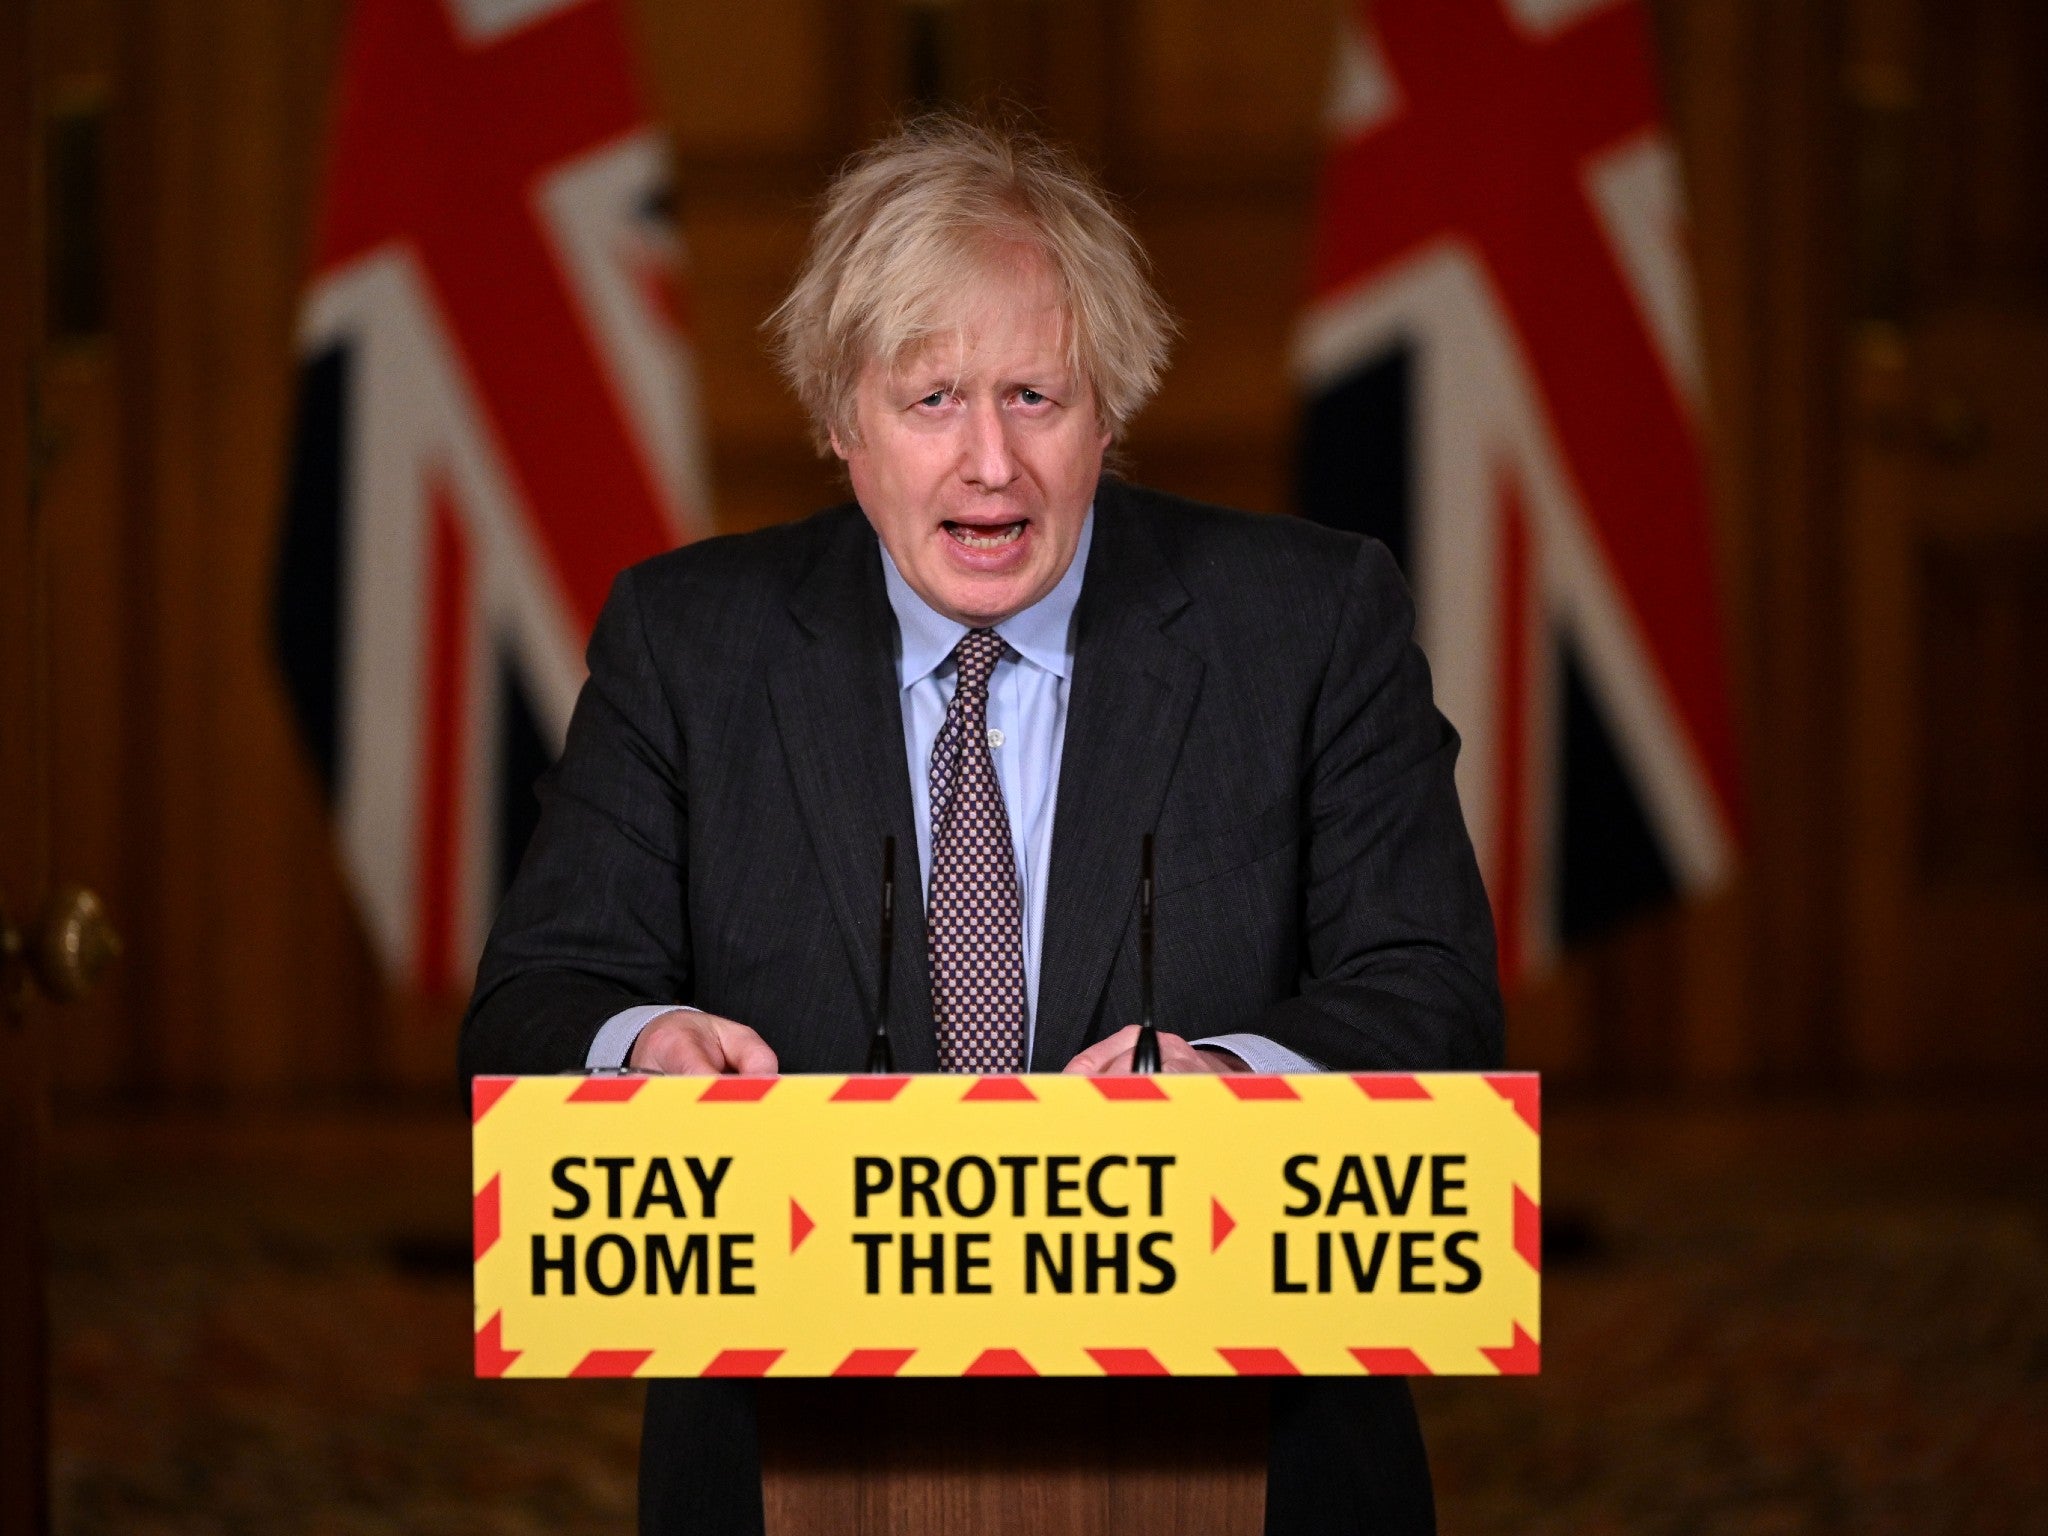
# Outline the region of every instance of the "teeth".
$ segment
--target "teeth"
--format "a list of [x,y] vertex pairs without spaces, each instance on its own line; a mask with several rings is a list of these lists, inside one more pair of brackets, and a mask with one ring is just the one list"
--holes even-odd
[[974,549],[994,549],[1016,542],[1022,535],[1025,525],[1020,522],[1005,527],[998,531],[982,532],[958,524],[950,525],[951,535],[965,546]]

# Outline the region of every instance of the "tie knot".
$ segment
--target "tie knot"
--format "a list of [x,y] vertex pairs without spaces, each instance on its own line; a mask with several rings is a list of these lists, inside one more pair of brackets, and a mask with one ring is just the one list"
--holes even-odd
[[957,687],[975,693],[985,693],[994,667],[1005,649],[1005,643],[999,633],[992,629],[974,629],[962,637],[954,651],[957,670]]

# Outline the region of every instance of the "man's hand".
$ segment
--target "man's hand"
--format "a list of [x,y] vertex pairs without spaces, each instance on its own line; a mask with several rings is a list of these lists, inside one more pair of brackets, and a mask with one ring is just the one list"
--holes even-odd
[[679,1010],[658,1016],[641,1031],[630,1052],[627,1065],[634,1070],[672,1075],[713,1075],[726,1074],[771,1075],[778,1071],[778,1060],[772,1048],[750,1027],[732,1020],[702,1012]]
[[[1225,1050],[1190,1045],[1184,1038],[1161,1030],[1157,1035],[1163,1072],[1172,1073],[1243,1073],[1250,1070],[1244,1062]],[[1114,1075],[1131,1073],[1133,1053],[1140,1026],[1130,1025],[1081,1051],[1066,1065],[1064,1072],[1088,1075]]]

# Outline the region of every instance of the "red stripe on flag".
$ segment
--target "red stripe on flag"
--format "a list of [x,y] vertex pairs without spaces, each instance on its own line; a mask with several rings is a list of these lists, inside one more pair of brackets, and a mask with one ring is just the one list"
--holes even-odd
[[473,1259],[479,1262],[499,1239],[501,1232],[501,1174],[494,1174],[490,1181],[473,1196]]
[[1266,1075],[1224,1074],[1221,1079],[1227,1088],[1241,1101],[1298,1100],[1299,1094],[1284,1078]]
[[567,1375],[572,1379],[632,1378],[651,1356],[652,1350],[600,1350],[589,1351]]
[[1036,1101],[1036,1095],[1022,1079],[1014,1076],[985,1076],[978,1079],[962,1096],[962,1102],[1019,1101]]
[[1740,823],[1733,728],[1714,585],[1701,445],[1687,405],[1677,394],[1585,186],[1588,159],[1662,128],[1646,5],[1609,5],[1547,36],[1515,23],[1501,0],[1355,0],[1355,11],[1393,80],[1401,108],[1387,120],[1335,147],[1325,166],[1311,282],[1320,297],[1361,286],[1428,244],[1458,238],[1474,249],[1501,294],[1588,517],[1731,823]]
[[1430,1100],[1434,1096],[1416,1077],[1396,1074],[1355,1074],[1352,1081],[1370,1098],[1379,1101]]
[[1123,1076],[1102,1076],[1089,1079],[1107,1100],[1120,1102],[1164,1100],[1168,1097],[1163,1088],[1150,1076],[1127,1075]]
[[1499,667],[1494,678],[1498,767],[1493,779],[1496,825],[1495,864],[1486,883],[1494,907],[1498,973],[1505,987],[1521,975],[1526,949],[1527,814],[1530,649],[1529,645],[1531,540],[1527,513],[1515,482],[1509,478],[1500,487],[1499,615]]
[[431,622],[421,738],[423,774],[422,815],[417,853],[419,871],[415,982],[430,994],[445,992],[452,984],[455,968],[457,891],[468,736],[472,556],[466,531],[444,480],[437,479],[430,494],[430,550]]
[[621,1103],[629,1101],[638,1094],[650,1079],[643,1076],[600,1076],[583,1079],[567,1096],[566,1103]]
[[1012,1349],[985,1349],[961,1374],[966,1377],[1035,1377],[1039,1374],[1019,1351]]
[[1503,1347],[1481,1347],[1480,1352],[1492,1362],[1502,1375],[1532,1375],[1541,1373],[1541,1345],[1516,1322],[1513,1326],[1513,1339],[1510,1345]]
[[1353,1347],[1348,1351],[1368,1373],[1375,1375],[1433,1375],[1433,1371],[1410,1349]]
[[1486,1081],[1500,1096],[1508,1101],[1531,1130],[1540,1134],[1540,1078],[1534,1073],[1486,1074]]
[[699,1099],[699,1103],[720,1102],[758,1102],[766,1097],[780,1079],[772,1077],[743,1077],[721,1076],[712,1079]]
[[334,148],[315,261],[322,273],[401,241],[418,257],[506,463],[528,528],[580,633],[588,634],[615,574],[673,543],[643,452],[618,402],[609,363],[565,275],[539,194],[552,171],[647,126],[618,3],[566,4],[477,46],[457,31],[457,6],[413,0],[378,0],[353,7],[331,142]]
[[893,1100],[908,1083],[908,1076],[856,1076],[848,1078],[830,1097],[830,1102],[887,1102]]
[[1284,1352],[1276,1348],[1218,1348],[1218,1353],[1240,1376],[1299,1376],[1301,1372]]
[[763,1376],[785,1351],[779,1349],[730,1349],[722,1351],[706,1366],[701,1375],[708,1378],[751,1378]]
[[855,1349],[830,1373],[835,1377],[894,1377],[915,1353],[915,1349]]
[[1517,1252],[1537,1271],[1541,1272],[1541,1216],[1539,1204],[1533,1200],[1517,1185],[1514,1189],[1514,1245]]
[[1148,1349],[1136,1348],[1091,1348],[1085,1351],[1107,1376],[1123,1376],[1163,1377],[1171,1374]]
[[688,294],[675,280],[675,274],[660,262],[641,259],[630,262],[629,274],[649,310],[662,317],[679,336],[692,334],[696,329]]
[[481,1120],[484,1116],[512,1087],[515,1080],[507,1077],[477,1077],[472,1082],[472,1117],[473,1123]]
[[524,1351],[504,1349],[502,1338],[502,1312],[496,1314],[475,1334],[474,1353],[474,1373],[478,1379],[493,1379],[502,1377],[513,1362],[517,1360]]

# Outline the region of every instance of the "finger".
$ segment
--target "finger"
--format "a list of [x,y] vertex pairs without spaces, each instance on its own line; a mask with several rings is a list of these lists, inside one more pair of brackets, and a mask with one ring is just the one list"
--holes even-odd
[[779,1065],[776,1053],[755,1030],[736,1021],[719,1020],[718,1025],[718,1039],[724,1058],[726,1071],[746,1075],[775,1075]]
[[1085,1069],[1086,1075],[1096,1076],[1129,1074],[1133,1069],[1135,1036],[1130,1044],[1105,1053],[1100,1047],[1114,1045],[1113,1041],[1099,1043],[1097,1048],[1091,1049],[1095,1059],[1091,1065]]
[[1077,1054],[1068,1064],[1064,1071],[1089,1075],[1099,1075],[1120,1051],[1127,1053],[1136,1038],[1137,1026],[1126,1026],[1103,1040],[1096,1042]]
[[1134,1048],[1126,1048],[1118,1051],[1098,1067],[1091,1075],[1128,1075],[1134,1070]]
[[666,1063],[673,1050],[672,1037],[678,1027],[693,1016],[686,1010],[676,1010],[656,1017],[642,1029],[629,1048],[624,1065],[631,1071],[664,1072],[669,1069]]
[[659,1020],[644,1031],[632,1054],[631,1065],[670,1075],[709,1075],[718,1073],[722,1065],[696,1016],[677,1021]]

